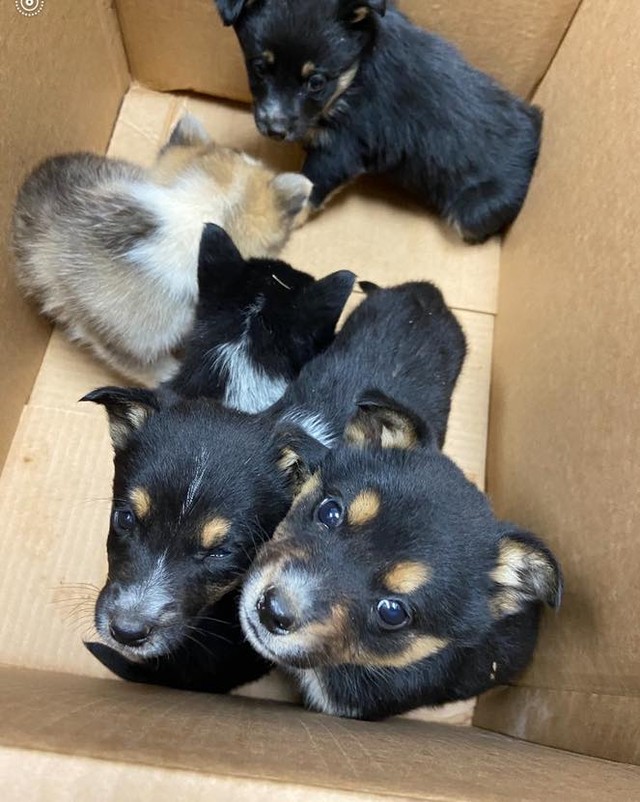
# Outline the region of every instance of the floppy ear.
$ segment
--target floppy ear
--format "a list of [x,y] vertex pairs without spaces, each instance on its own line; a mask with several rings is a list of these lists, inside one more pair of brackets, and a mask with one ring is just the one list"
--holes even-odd
[[204,227],[200,243],[198,262],[198,283],[200,296],[212,286],[219,287],[220,278],[229,279],[232,272],[244,269],[246,262],[230,237],[224,229],[214,223],[207,223]]
[[250,4],[245,1],[247,0],[215,0],[215,4],[224,25],[229,26],[235,24],[241,13],[245,5]]
[[491,601],[492,611],[497,618],[517,613],[528,603],[535,602],[545,603],[554,609],[560,606],[562,594],[563,582],[560,566],[552,553],[538,538],[527,532],[517,530],[502,535],[498,543],[496,566],[491,573],[491,579],[495,582],[497,589]]
[[376,291],[380,289],[380,286],[370,281],[363,280],[358,282],[359,288],[367,295],[369,295]]
[[107,410],[110,432],[113,446],[115,450],[124,448],[132,434],[140,428],[152,414],[160,409],[160,400],[154,391],[138,388],[103,387],[86,394],[80,401],[88,401],[103,405]]
[[382,17],[386,14],[386,0],[342,0],[339,5],[339,10],[340,18],[349,23],[353,24],[357,24],[368,18],[374,13]]
[[213,141],[200,121],[190,114],[186,114],[180,119],[171,132],[169,139],[165,148],[177,146],[199,146],[211,144]]
[[311,194],[313,187],[313,183],[305,176],[299,173],[288,172],[277,175],[271,182],[276,194],[278,204],[285,216],[289,218],[293,218],[299,214],[306,204]]
[[419,445],[435,445],[434,438],[427,424],[411,411],[377,390],[369,390],[357,402],[357,411],[347,425],[344,434],[345,440],[352,445],[360,447],[396,448],[409,449]]
[[321,463],[329,449],[298,426],[287,422],[282,422],[277,425],[275,433],[275,440],[279,455],[277,466],[280,471],[284,473],[293,489],[295,494],[305,481],[314,473]]
[[306,330],[312,332],[315,340],[319,347],[324,347],[330,343],[340,316],[351,293],[355,282],[355,274],[347,270],[342,270],[333,273],[304,287],[299,296],[297,304],[297,313]]

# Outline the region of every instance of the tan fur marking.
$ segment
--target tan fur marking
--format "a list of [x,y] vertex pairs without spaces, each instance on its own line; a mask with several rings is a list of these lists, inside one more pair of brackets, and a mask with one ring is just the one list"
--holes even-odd
[[502,586],[490,601],[490,609],[493,616],[497,618],[517,613],[522,608],[523,598],[521,589],[523,584],[520,571],[529,571],[537,569],[541,571],[548,570],[549,566],[545,558],[521,543],[508,540],[500,545],[497,565],[489,576],[497,584]]
[[354,24],[358,23],[365,19],[370,13],[370,9],[365,6],[361,6],[354,9],[353,14],[351,21]]
[[303,66],[301,71],[302,77],[307,78],[316,70],[316,66],[312,61],[307,61]]
[[409,666],[438,653],[448,645],[449,640],[426,635],[415,637],[405,649],[395,654],[383,655],[367,652],[359,653],[351,662],[361,665],[366,665],[401,668]]
[[280,458],[277,463],[279,469],[284,472],[288,472],[292,467],[296,465],[299,460],[298,454],[292,448],[284,448]]
[[267,63],[267,64],[272,65],[274,64],[275,60],[275,56],[272,50],[266,50],[262,52],[262,56]]
[[208,549],[220,542],[226,537],[231,526],[231,521],[222,517],[214,517],[207,522],[203,527],[200,536],[200,542],[203,548]]
[[376,517],[380,509],[381,502],[379,494],[374,490],[369,489],[360,492],[351,503],[348,508],[348,521],[350,525],[357,526],[361,526],[370,522]]
[[322,113],[327,114],[336,101],[349,87],[355,78],[359,68],[359,62],[358,61],[340,76],[337,82],[335,91],[324,106]]
[[431,577],[431,569],[427,564],[420,562],[415,562],[407,561],[398,563],[384,576],[384,583],[388,590],[394,593],[409,594],[415,591],[428,582]]
[[408,429],[403,425],[403,421],[399,419],[398,424],[395,428],[390,428],[386,426],[382,426],[381,437],[381,444],[382,448],[399,448],[410,449],[416,445],[416,438],[415,433],[412,429]]
[[339,602],[332,607],[329,617],[323,620],[312,622],[294,634],[295,640],[291,639],[291,645],[304,650],[311,651],[319,647],[333,651],[339,650],[349,637],[350,633],[348,625],[349,621],[348,608]]
[[136,487],[130,492],[130,497],[133,509],[138,519],[145,518],[151,510],[151,499],[147,490],[141,487]]

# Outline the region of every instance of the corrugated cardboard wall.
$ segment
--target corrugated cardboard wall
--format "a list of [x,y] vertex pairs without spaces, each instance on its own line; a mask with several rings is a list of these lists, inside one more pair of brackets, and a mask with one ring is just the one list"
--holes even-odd
[[546,110],[546,135],[538,171],[524,213],[504,244],[495,338],[488,469],[489,489],[500,513],[531,527],[550,542],[566,570],[566,600],[556,620],[549,616],[535,661],[517,689],[500,691],[480,702],[477,723],[547,744],[622,761],[640,762],[640,632],[636,615],[640,599],[640,225],[640,4],[635,0],[585,0],[536,98]]
[[[164,90],[190,90],[240,100],[249,100],[244,67],[233,31],[222,28],[213,0],[174,0],[170,3],[153,0],[117,0],[117,7],[132,73],[135,79],[152,88]],[[400,0],[398,6],[418,23],[451,38],[475,64],[493,74],[513,90],[525,95],[530,93],[543,76],[580,0],[474,0],[433,0]]]
[[24,303],[16,290],[10,271],[8,244],[11,212],[17,187],[24,176],[39,160],[56,152],[83,149],[104,152],[121,98],[129,82],[128,70],[113,9],[107,0],[92,0],[81,4],[74,0],[57,0],[44,3],[41,13],[30,17],[20,14],[13,2],[0,3],[0,107],[4,111],[0,137],[0,186],[4,189],[0,198],[0,396],[4,410],[0,420],[0,467],[3,462],[24,403],[28,396],[49,335],[49,329]]

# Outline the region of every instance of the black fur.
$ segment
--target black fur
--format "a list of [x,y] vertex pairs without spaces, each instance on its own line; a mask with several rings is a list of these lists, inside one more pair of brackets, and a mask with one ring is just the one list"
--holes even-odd
[[194,327],[185,346],[179,373],[164,386],[183,396],[193,398],[204,396],[218,399],[238,409],[254,412],[267,407],[280,397],[286,386],[297,375],[304,364],[327,347],[333,338],[335,327],[355,281],[354,273],[339,271],[317,281],[280,260],[266,259],[244,259],[224,230],[216,225],[207,223],[201,239],[198,270],[199,296]]
[[[403,382],[405,403],[429,410],[435,441],[443,442],[451,394],[464,357],[465,341],[460,327],[433,284],[413,283],[390,289],[374,289],[350,317],[333,342],[319,357],[306,365],[277,406],[255,415],[238,412],[208,399],[182,399],[169,392],[103,387],[84,398],[107,407],[114,446],[114,504],[108,540],[109,577],[96,606],[96,625],[103,639],[127,659],[150,660],[183,652],[193,628],[200,628],[212,605],[235,588],[253,560],[260,544],[269,539],[289,508],[295,490],[323,459],[326,447],[311,436],[321,429],[328,445],[340,437],[358,399],[375,376],[379,386],[389,389]],[[128,599],[126,617],[134,616],[137,627],[151,627],[148,637],[130,647],[117,643],[109,632],[123,599]],[[229,522],[227,535],[208,550],[199,542],[204,525],[216,517]],[[141,517],[135,513],[135,492],[141,488],[149,496],[148,512]],[[134,517],[130,531],[122,532],[119,517],[122,512]],[[151,600],[138,602],[136,588],[143,588]]]
[[296,381],[291,384],[272,412],[285,420],[299,421],[312,414],[317,416],[332,439],[340,436],[363,393],[372,385],[385,394],[392,394],[408,408],[423,411],[438,445],[444,444],[452,393],[464,360],[466,349],[465,337],[455,317],[447,307],[440,291],[429,282],[413,282],[385,289],[363,282],[367,297],[349,317],[330,348],[307,364]]
[[[542,124],[541,111],[511,94],[490,77],[469,65],[452,44],[412,24],[392,3],[381,0],[260,0],[230,3],[216,2],[225,22],[234,26],[246,60],[257,126],[262,133],[290,141],[302,141],[308,152],[303,172],[314,184],[311,203],[319,207],[331,192],[362,173],[386,173],[460,230],[466,241],[479,242],[505,229],[518,215],[526,195],[539,150]],[[339,81],[343,77],[357,64],[357,72],[346,88]]]
[[[318,471],[315,484],[296,501],[271,542],[263,548],[245,582],[241,605],[241,620],[254,647],[298,677],[307,706],[346,717],[378,719],[417,707],[470,698],[492,687],[512,680],[529,662],[535,645],[541,605],[559,606],[562,586],[561,572],[551,552],[532,535],[494,517],[487,499],[434,444],[423,424],[416,429],[415,417],[388,400],[385,412],[379,397],[373,406],[368,400],[355,423],[368,435],[360,446],[345,443],[331,450]],[[385,413],[403,419],[413,445],[383,448],[374,420]],[[414,588],[389,590],[387,578],[391,570],[404,562],[424,566],[424,581]],[[380,602],[404,603],[412,618],[398,630],[387,630],[376,614]],[[373,493],[379,505],[363,523],[351,519],[350,506],[361,492]],[[341,521],[332,529],[319,520],[319,507],[327,499],[337,500],[344,513]],[[501,559],[509,559],[509,570],[497,571]]]

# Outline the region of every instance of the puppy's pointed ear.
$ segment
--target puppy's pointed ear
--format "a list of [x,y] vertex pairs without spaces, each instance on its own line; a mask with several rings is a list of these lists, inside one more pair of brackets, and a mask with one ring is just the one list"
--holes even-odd
[[173,129],[165,148],[183,146],[200,146],[212,144],[212,139],[200,121],[190,114],[185,114],[178,122]]
[[88,401],[99,404],[105,407],[108,415],[110,432],[113,446],[116,451],[125,447],[132,434],[143,426],[149,417],[160,409],[160,401],[158,396],[154,391],[138,388],[122,388],[109,386],[96,389],[79,400],[83,402]]
[[219,288],[221,279],[227,280],[245,267],[246,262],[230,237],[224,229],[214,223],[206,223],[201,237],[198,260],[198,282],[200,295],[204,294],[212,287]]
[[297,304],[297,312],[298,318],[306,331],[311,332],[318,348],[322,349],[330,343],[334,335],[336,326],[355,283],[355,274],[347,270],[340,270],[308,285],[300,293]]
[[427,424],[411,411],[377,390],[372,390],[365,393],[357,402],[358,409],[345,428],[344,437],[349,444],[360,447],[371,447],[409,449],[422,445],[436,446],[433,436]]
[[273,178],[271,183],[276,195],[277,202],[284,215],[288,218],[293,219],[301,212],[306,205],[312,192],[313,186],[312,182],[305,176],[299,173],[287,172],[289,173],[282,173]]
[[248,0],[215,0],[215,4],[224,25],[229,26],[235,24],[239,17],[245,6],[251,4],[251,0],[247,1]]
[[525,607],[527,603],[536,602],[544,603],[553,608],[558,608],[562,599],[563,581],[560,566],[551,551],[536,537],[528,532],[517,530],[501,535],[498,545],[496,564],[490,575],[496,587],[491,603],[491,610],[497,618],[517,613]]
[[277,449],[279,454],[277,467],[286,477],[295,494],[308,478],[316,471],[329,449],[294,423],[280,422],[277,426],[274,434]]
[[339,5],[339,10],[340,18],[349,23],[354,25],[362,22],[368,18],[374,13],[381,17],[385,16],[386,10],[386,0],[342,0]]

